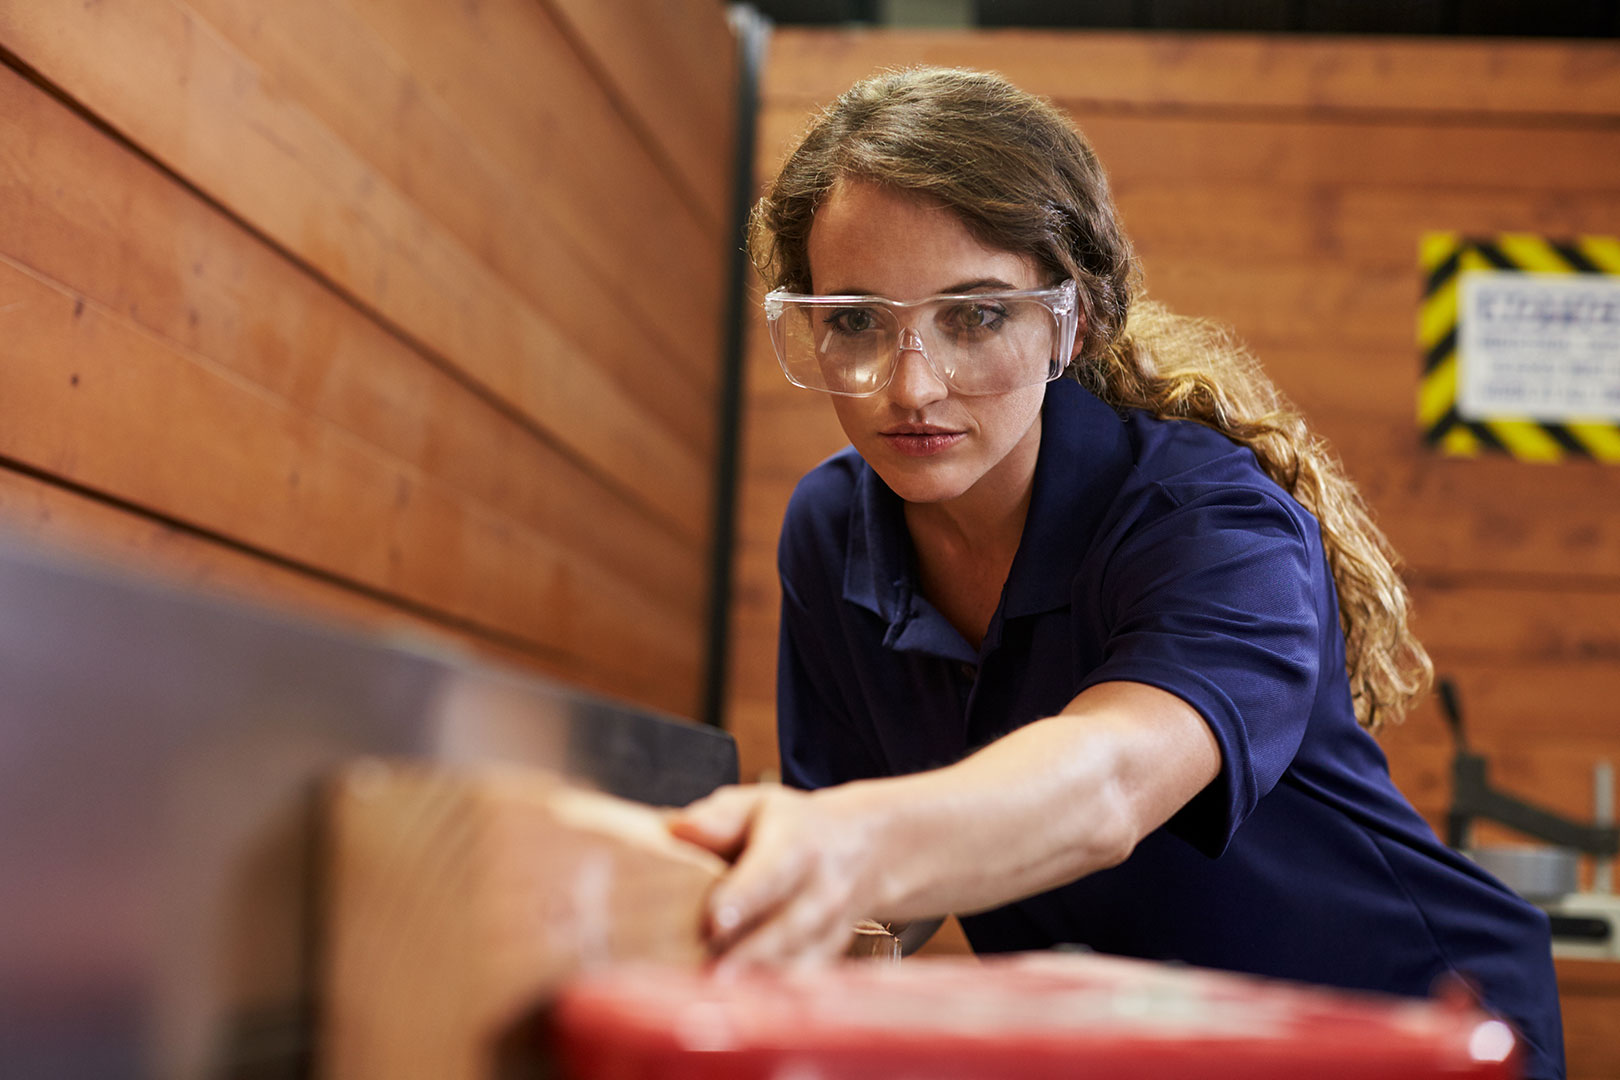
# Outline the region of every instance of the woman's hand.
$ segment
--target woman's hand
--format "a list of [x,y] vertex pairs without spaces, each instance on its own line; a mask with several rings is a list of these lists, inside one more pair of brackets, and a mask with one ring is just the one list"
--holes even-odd
[[676,813],[670,820],[671,833],[733,861],[733,870],[717,884],[709,899],[707,932],[721,970],[758,965],[806,967],[824,963],[845,953],[857,920],[876,914],[884,862],[878,839],[880,817],[847,787],[807,793],[772,784],[726,787]]
[[1079,694],[1062,713],[1024,726],[949,767],[885,779],[863,780],[804,793],[772,785],[724,788],[671,817],[673,833],[733,861],[733,870],[714,887],[709,904],[709,934],[723,968],[759,964],[806,966],[840,955],[858,918],[906,921],[950,912],[979,913],[1123,862],[1141,839],[1160,826],[1218,775],[1222,751],[1211,729],[1191,706],[1160,688],[1117,681],[1094,686]]

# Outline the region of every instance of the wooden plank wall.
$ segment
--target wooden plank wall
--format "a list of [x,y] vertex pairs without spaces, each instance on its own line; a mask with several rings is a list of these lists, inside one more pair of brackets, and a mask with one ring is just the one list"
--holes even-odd
[[634,701],[694,717],[700,702],[726,273],[735,99],[734,43],[719,5],[693,0],[630,5],[578,0],[497,0],[455,5],[422,0],[113,0],[69,5],[0,0],[0,530],[348,621],[415,629]]
[[[1231,323],[1341,455],[1406,560],[1422,634],[1439,668],[1458,682],[1473,736],[1501,784],[1571,815],[1589,815],[1594,760],[1620,758],[1620,469],[1587,464],[1529,465],[1503,460],[1444,460],[1423,449],[1416,432],[1418,237],[1426,229],[1620,235],[1620,48],[1606,44],[998,32],[952,33],[778,31],[765,64],[758,170],[768,176],[815,107],[879,66],[931,63],[993,69],[1063,105],[1093,141],[1112,178],[1125,223],[1145,265],[1148,292],[1179,310]],[[750,346],[729,712],[748,776],[774,770],[773,693],[777,589],[773,559],[781,514],[797,476],[845,442],[826,401],[785,384],[757,323]],[[1437,826],[1449,798],[1450,738],[1432,701],[1383,739],[1400,786]],[[1620,984],[1600,982],[1611,996],[1567,1004],[1574,1062],[1596,1075],[1620,1075],[1620,1056],[1602,1026],[1620,1005]]]

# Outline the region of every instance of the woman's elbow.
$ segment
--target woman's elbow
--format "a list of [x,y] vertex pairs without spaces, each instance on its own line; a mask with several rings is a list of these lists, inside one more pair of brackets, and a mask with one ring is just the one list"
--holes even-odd
[[1150,829],[1145,829],[1130,794],[1119,783],[1111,783],[1104,786],[1094,804],[1086,830],[1087,873],[1118,866],[1126,861]]

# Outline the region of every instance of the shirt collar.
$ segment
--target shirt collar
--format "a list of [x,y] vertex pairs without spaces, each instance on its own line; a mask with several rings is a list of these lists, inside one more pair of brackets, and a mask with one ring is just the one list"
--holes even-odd
[[[1132,465],[1132,455],[1121,416],[1074,381],[1065,377],[1048,385],[1043,407],[1042,434],[1025,531],[1003,592],[1003,618],[1030,615],[1068,605],[1072,580],[1107,509]],[[884,644],[892,648],[924,647],[929,651],[952,653],[939,642],[909,641],[921,628],[910,627],[915,613],[916,567],[901,501],[868,465],[858,472],[852,509],[843,588],[844,598],[882,617],[889,625]]]
[[894,649],[915,615],[917,569],[901,500],[869,466],[863,465],[857,475],[846,556],[843,598],[877,614],[888,624],[883,645]]

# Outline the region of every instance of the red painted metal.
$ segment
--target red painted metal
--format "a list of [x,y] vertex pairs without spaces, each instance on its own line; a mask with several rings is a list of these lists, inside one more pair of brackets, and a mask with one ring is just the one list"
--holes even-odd
[[802,977],[763,973],[724,982],[704,973],[641,967],[611,969],[582,977],[565,990],[552,1017],[554,1044],[569,1080],[1069,1080],[1082,1076],[1148,1080],[1487,1080],[1517,1077],[1519,1051],[1511,1029],[1465,1002],[1415,1000],[1343,992],[1190,968],[1086,955],[1045,953],[984,959],[912,959],[898,965],[850,963]]

